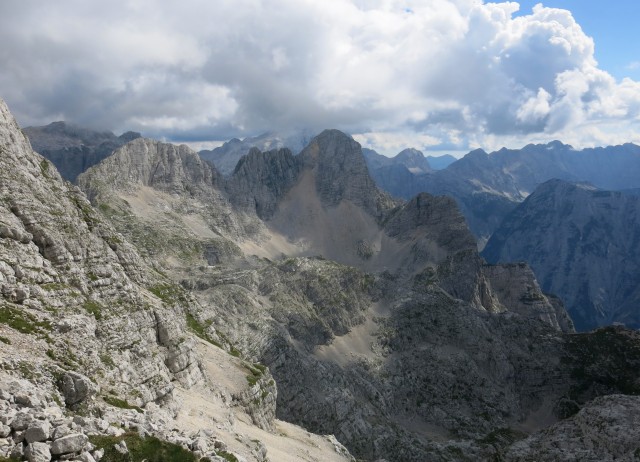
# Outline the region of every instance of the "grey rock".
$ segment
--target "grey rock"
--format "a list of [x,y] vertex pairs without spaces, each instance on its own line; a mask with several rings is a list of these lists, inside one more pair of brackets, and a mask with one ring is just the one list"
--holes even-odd
[[392,200],[378,189],[369,174],[360,145],[350,137],[337,130],[325,130],[313,139],[307,147],[299,154],[305,169],[313,172],[318,195],[323,205],[328,206],[335,206],[343,200],[347,200],[361,207],[375,217],[379,217],[393,205]]
[[25,447],[24,455],[29,462],[47,462],[51,461],[51,453],[49,445],[47,443],[37,442],[32,442]]
[[519,461],[542,460],[553,462],[578,461],[606,461],[623,460],[631,462],[637,459],[639,454],[640,428],[640,399],[636,396],[611,395],[596,399],[587,405],[575,416],[557,423],[549,428],[534,434],[522,441],[515,443],[508,451],[506,460],[515,462]]
[[40,442],[46,441],[49,437],[51,432],[51,426],[48,421],[44,420],[45,421],[36,421],[32,423],[28,427],[25,432],[25,439],[27,443]]
[[15,443],[20,443],[24,442],[25,438],[25,430],[17,430],[13,432],[12,438]]
[[212,150],[203,150],[198,153],[202,158],[214,164],[221,173],[226,176],[230,176],[235,170],[240,159],[248,154],[252,148],[256,148],[261,152],[277,150],[286,148],[295,154],[299,153],[309,142],[315,134],[307,130],[303,130],[299,132],[290,134],[269,132],[255,137],[249,137],[242,140],[235,138]]
[[[220,181],[220,176],[214,167],[204,161],[193,151],[184,145],[178,146],[147,139],[139,138],[118,149],[114,154],[102,162],[99,169],[104,176],[102,180],[111,187],[120,188],[129,188],[133,185],[151,186],[160,190],[172,193],[179,193],[196,194],[210,189]],[[92,191],[87,182],[85,174],[77,180],[90,197],[95,196],[96,191]]]
[[81,374],[74,372],[66,372],[61,378],[59,382],[59,388],[65,399],[67,405],[72,406],[80,403],[91,397],[95,392],[95,387],[91,380]]
[[[33,408],[41,406],[41,402],[37,397],[24,394],[19,394],[15,396],[15,403],[27,407]],[[22,292],[25,296],[20,300],[16,300],[17,303],[21,303],[24,299],[28,298],[29,294],[28,289],[23,289]]]
[[51,445],[51,454],[56,455],[74,453],[82,451],[85,447],[88,441],[88,439],[86,435],[78,433],[74,434],[71,434],[60,438],[53,441]]
[[23,442],[20,442],[14,445],[10,453],[10,458],[13,459],[18,460],[22,460],[25,450],[25,446],[21,443]]
[[104,449],[98,449],[93,452],[93,456],[96,461],[96,462],[100,462],[104,455]]
[[121,441],[114,446],[117,452],[124,455],[129,453],[129,451],[127,447],[125,440]]
[[0,424],[0,438],[4,438],[8,437],[11,433],[11,427],[10,427],[7,425],[2,424],[1,426]]
[[70,427],[66,425],[59,425],[61,426],[56,426],[53,430],[51,434],[51,439],[54,440],[59,439],[63,437],[74,433],[74,430]]
[[85,462],[96,462],[96,460],[93,455],[89,452],[83,452],[76,458],[78,461]]
[[264,220],[270,219],[275,212],[278,203],[298,179],[298,175],[302,166],[300,158],[296,157],[287,149],[283,149],[275,151],[261,152],[256,148],[252,148],[247,155],[241,158],[226,185],[231,202],[242,209],[253,209],[258,216]]
[[17,431],[26,430],[31,423],[34,419],[32,415],[26,412],[18,412],[13,418],[10,424],[12,430]]

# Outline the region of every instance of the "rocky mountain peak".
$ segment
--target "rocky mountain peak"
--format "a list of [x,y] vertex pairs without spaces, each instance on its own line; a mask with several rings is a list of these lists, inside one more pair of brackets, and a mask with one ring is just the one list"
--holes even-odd
[[380,216],[381,212],[380,206],[381,198],[384,194],[380,192],[370,176],[360,144],[344,133],[338,130],[333,129],[324,131],[312,140],[310,144],[300,153],[300,158],[305,169],[313,171],[315,176],[316,186],[320,199],[325,206],[335,206],[343,200],[347,200],[362,207],[374,216]]
[[422,152],[414,148],[408,148],[403,150],[395,156],[396,161],[399,161],[409,167],[412,166],[420,166],[426,162],[426,158]]
[[400,213],[393,214],[385,226],[390,235],[401,240],[408,239],[420,232],[426,233],[441,246],[451,252],[475,250],[476,242],[467,225],[464,218],[456,204],[454,199],[446,196],[433,196],[427,193],[420,193],[401,207]]
[[[133,140],[120,148],[100,164],[100,181],[116,189],[129,189],[136,186],[150,186],[166,192],[179,194],[184,193],[195,194],[199,192],[206,191],[217,184],[219,180],[219,175],[215,167],[200,158],[196,152],[184,145],[179,146],[143,138]],[[89,171],[79,178],[81,184]]]
[[139,132],[129,131],[128,131],[117,137],[121,140],[126,143],[135,140],[133,139],[141,138],[142,136]]

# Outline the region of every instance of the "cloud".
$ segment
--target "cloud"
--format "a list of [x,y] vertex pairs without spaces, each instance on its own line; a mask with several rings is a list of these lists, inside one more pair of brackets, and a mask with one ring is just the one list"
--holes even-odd
[[195,142],[258,134],[268,130],[319,129],[333,127],[349,131],[384,152],[412,145],[422,149],[450,146],[462,149],[504,143],[523,144],[531,140],[570,137],[575,145],[618,140],[637,141],[640,94],[639,83],[629,79],[617,82],[594,61],[594,40],[586,36],[569,11],[538,6],[528,15],[513,17],[519,6],[516,2],[484,3],[479,0],[269,0],[184,0],[180,3],[155,0],[115,0],[109,3],[68,0],[45,3],[35,0],[5,0],[0,7],[0,92],[23,125],[42,124],[58,119],[103,129],[142,131],[146,136]]

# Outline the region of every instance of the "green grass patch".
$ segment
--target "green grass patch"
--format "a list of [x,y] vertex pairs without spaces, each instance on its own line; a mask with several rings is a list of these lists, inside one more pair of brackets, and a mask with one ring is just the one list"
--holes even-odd
[[101,320],[103,316],[102,315],[102,307],[98,302],[88,299],[84,302],[83,306],[86,311],[90,314],[93,315],[96,320]]
[[22,310],[13,308],[8,306],[2,306],[0,309],[0,323],[5,324],[17,331],[26,334],[45,334],[51,331],[51,324],[47,321],[40,321],[32,315]]
[[8,338],[1,336],[0,337],[0,342],[4,343],[8,345],[10,345],[12,343]]
[[237,457],[233,454],[226,451],[216,451],[216,455],[223,458],[224,459],[229,462],[238,462],[238,461]]
[[66,284],[62,283],[46,283],[41,285],[42,288],[48,291],[55,291],[64,290],[69,288],[71,287]]
[[187,301],[183,290],[179,286],[171,284],[159,284],[149,288],[150,292],[167,304],[172,305],[180,303],[186,303]]
[[43,176],[48,177],[49,168],[50,168],[49,162],[45,159],[42,159],[40,163],[40,169]]
[[99,356],[102,363],[112,368],[116,367],[115,366],[115,362],[111,356],[107,353],[100,353]]
[[[100,462],[140,462],[144,461],[151,462],[197,462],[198,458],[191,452],[178,445],[161,440],[155,437],[149,436],[142,438],[138,433],[130,432],[119,437],[105,436],[90,436],[89,441],[99,449],[104,449],[105,453]],[[124,455],[120,453],[115,449],[115,445],[122,441],[126,443],[129,453]]]
[[250,386],[254,386],[260,379],[265,373],[267,369],[267,367],[261,364],[257,363],[252,364],[248,363],[244,363],[245,367],[249,370],[250,374],[246,376],[247,381]]
[[144,411],[139,407],[131,404],[127,401],[113,396],[106,396],[103,398],[106,403],[118,408],[127,409],[131,409],[135,410],[140,413],[144,413]]

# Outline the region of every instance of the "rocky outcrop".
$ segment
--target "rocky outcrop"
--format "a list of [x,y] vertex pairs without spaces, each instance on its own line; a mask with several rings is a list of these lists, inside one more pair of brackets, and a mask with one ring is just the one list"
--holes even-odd
[[[196,153],[184,145],[177,146],[152,140],[139,138],[125,145],[102,163],[100,167],[100,183],[109,188],[125,190],[133,185],[149,186],[173,194],[196,194],[209,191],[219,183],[219,175],[215,168],[201,159]],[[84,190],[92,191],[90,187],[82,177],[79,181]]]
[[637,307],[640,296],[638,289],[640,285],[640,200],[636,197],[596,189],[592,186],[553,180],[542,185],[507,218],[489,241],[482,255],[490,262],[527,261],[533,269],[544,291],[554,293],[563,299],[578,328],[583,330],[620,321],[632,327],[640,327],[640,317]]
[[640,398],[636,396],[610,395],[595,399],[572,417],[560,422],[513,445],[508,452],[506,460],[515,462],[537,460],[543,460],[552,462],[579,461],[637,461],[640,457],[640,447],[637,443],[640,439]]
[[[260,234],[263,228],[254,212],[234,211],[224,191],[225,181],[211,164],[203,160],[185,145],[180,146],[144,139],[137,139],[116,151],[113,155],[80,176],[78,182],[93,204],[112,220],[126,237],[136,242],[140,250],[154,260],[162,260],[177,255],[190,257],[195,264],[215,264],[235,259],[240,253],[236,243]],[[135,219],[136,212],[143,214],[145,220]]]
[[[157,319],[173,324],[178,314],[146,290],[158,283],[131,245],[123,241],[118,233],[96,212],[78,189],[63,182],[56,170],[47,160],[34,154],[3,102],[0,124],[0,148],[2,152],[0,220],[4,228],[14,231],[2,233],[0,278],[3,314],[12,335],[38,334],[45,337],[40,354],[45,362],[59,365],[69,372],[61,377],[68,404],[75,405],[90,393],[84,380],[74,376],[74,371],[89,375],[104,374],[110,377],[116,388],[129,389],[138,388],[138,403],[157,400],[171,391],[180,371],[169,371],[163,361],[183,344],[176,331],[169,332],[170,341],[161,344],[157,343],[156,329]],[[189,371],[194,375],[181,377],[186,382],[199,380],[201,373],[197,369]],[[118,326],[125,326],[134,332],[113,329]],[[198,363],[192,353],[186,352],[191,356],[190,363]]]
[[486,277],[493,292],[501,305],[525,317],[533,317],[541,320],[564,332],[574,332],[574,325],[562,303],[558,298],[547,295],[543,293],[530,267],[524,263],[517,264],[483,265],[482,272]]
[[141,137],[140,133],[128,132],[116,137],[112,132],[100,132],[68,124],[64,122],[54,122],[46,126],[38,127],[28,127],[22,130],[27,135],[34,150],[42,155],[55,165],[63,178],[74,183],[78,176],[90,167],[98,163],[110,155],[118,148],[132,140]]

